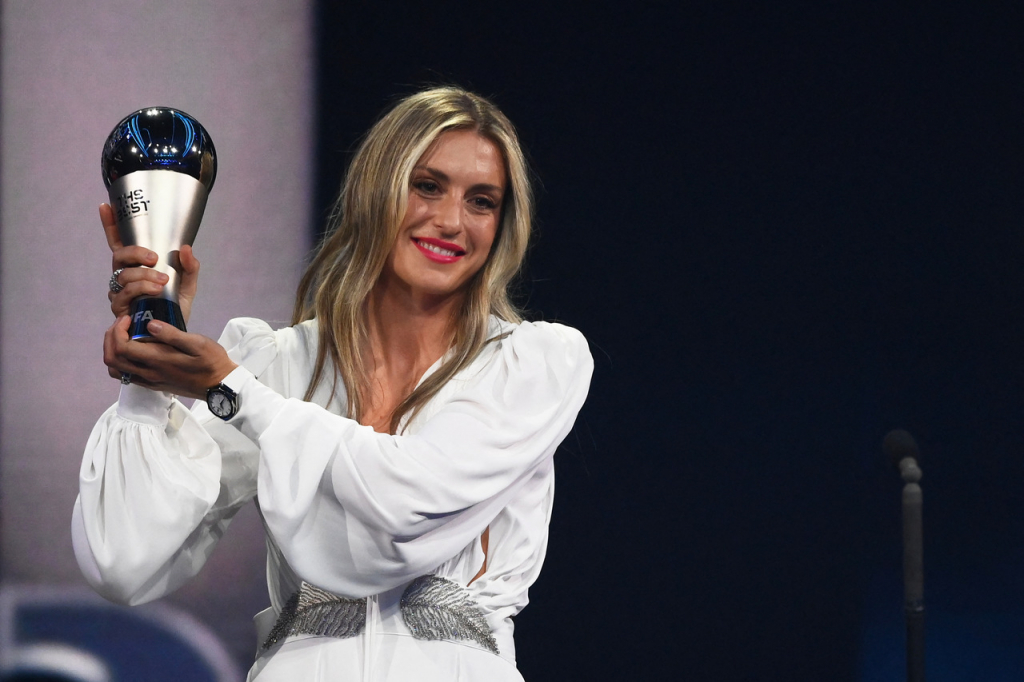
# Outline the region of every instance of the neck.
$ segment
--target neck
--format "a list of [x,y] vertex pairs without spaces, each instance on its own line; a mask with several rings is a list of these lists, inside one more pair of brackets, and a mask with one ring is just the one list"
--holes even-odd
[[425,371],[447,352],[451,344],[454,331],[454,322],[462,301],[462,295],[443,297],[416,297],[381,278],[367,300],[367,316],[369,337],[368,358],[375,374],[383,371],[391,380],[400,384],[416,383]]

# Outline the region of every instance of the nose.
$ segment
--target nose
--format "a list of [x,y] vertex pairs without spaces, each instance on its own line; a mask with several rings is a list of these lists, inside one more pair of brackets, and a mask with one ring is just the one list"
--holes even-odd
[[442,234],[450,236],[459,233],[462,229],[462,202],[456,197],[449,194],[445,194],[438,203],[436,212],[434,218],[435,225],[439,228]]

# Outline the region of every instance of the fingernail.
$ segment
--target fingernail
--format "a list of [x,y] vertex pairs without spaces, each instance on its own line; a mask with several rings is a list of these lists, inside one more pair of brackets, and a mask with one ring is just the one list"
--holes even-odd
[[150,320],[147,326],[148,331],[152,333],[160,333],[165,325],[161,322],[154,320]]

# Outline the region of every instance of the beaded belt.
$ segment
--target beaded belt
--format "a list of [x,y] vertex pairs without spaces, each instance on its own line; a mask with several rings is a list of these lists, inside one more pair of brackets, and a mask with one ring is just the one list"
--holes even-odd
[[[499,653],[497,644],[480,609],[466,589],[453,581],[433,575],[426,575],[416,579],[403,592],[400,602],[402,618],[414,637],[423,640],[471,640],[495,654]],[[366,622],[366,600],[343,598],[302,581],[298,591],[289,599],[263,645],[263,649],[268,649],[290,635],[305,634],[343,638],[354,637],[363,632]]]

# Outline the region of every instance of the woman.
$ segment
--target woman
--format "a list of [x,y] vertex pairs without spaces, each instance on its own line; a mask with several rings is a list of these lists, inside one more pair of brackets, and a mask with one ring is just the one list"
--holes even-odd
[[[101,217],[114,255],[111,306],[118,320],[105,334],[104,357],[112,376],[123,378],[121,397],[96,424],[85,453],[73,523],[76,556],[89,583],[111,600],[136,605],[168,594],[198,572],[238,508],[255,497],[267,532],[270,608],[256,616],[261,648],[249,680],[517,680],[511,618],[523,607],[544,558],[553,492],[553,453],[574,422],[589,387],[592,362],[584,337],[562,325],[521,322],[506,292],[522,261],[530,229],[531,195],[523,156],[511,124],[489,101],[457,88],[436,88],[403,99],[370,130],[351,163],[327,238],[301,281],[292,327],[276,331],[253,318],[230,321],[219,343],[160,323],[148,324],[156,343],[129,342],[126,313],[132,297],[159,292],[164,276],[152,269],[156,254],[120,244],[109,207],[101,207]],[[198,262],[184,246],[181,305],[186,320],[195,292]],[[189,412],[173,395],[201,398]]]

